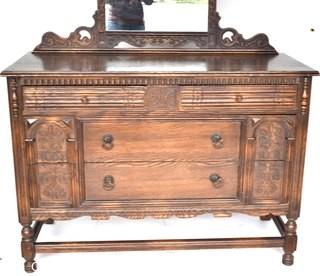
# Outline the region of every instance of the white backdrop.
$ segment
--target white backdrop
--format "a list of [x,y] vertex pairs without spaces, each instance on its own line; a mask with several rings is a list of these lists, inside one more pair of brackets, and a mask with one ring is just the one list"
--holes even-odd
[[[320,239],[319,230],[320,224],[317,218],[319,206],[317,204],[320,191],[319,185],[320,151],[320,107],[320,78],[315,78],[313,88],[302,206],[302,215],[298,222],[298,231],[299,237],[298,250],[295,254],[295,265],[287,268],[281,264],[282,250],[274,249],[258,249],[152,252],[133,252],[41,255],[37,257],[39,268],[37,275],[56,275],[60,273],[84,275],[90,274],[131,275],[231,275],[235,273],[239,275],[300,275],[305,274],[320,275],[318,262]],[[220,0],[219,8],[224,11],[222,25],[234,27],[247,37],[263,31],[269,35],[272,44],[280,52],[284,52],[319,70],[320,66],[320,5],[319,0]],[[73,239],[112,239],[125,238],[129,239],[158,238],[207,237],[234,235],[272,234],[274,230],[269,223],[257,221],[251,217],[235,215],[233,219],[215,219],[208,215],[193,219],[183,220],[179,219],[130,221],[118,217],[106,222],[90,222],[86,217],[67,223],[59,223],[54,226],[46,226],[46,231],[39,238],[52,240]],[[80,25],[92,26],[93,22],[91,17],[96,7],[96,0],[27,0],[0,1],[0,26],[1,36],[0,69],[4,69],[38,44],[44,32],[51,30],[65,36]],[[20,226],[17,222],[17,218],[8,106],[7,101],[6,80],[0,78],[0,214],[1,218],[0,243],[0,275],[24,275],[23,262],[20,252]]]

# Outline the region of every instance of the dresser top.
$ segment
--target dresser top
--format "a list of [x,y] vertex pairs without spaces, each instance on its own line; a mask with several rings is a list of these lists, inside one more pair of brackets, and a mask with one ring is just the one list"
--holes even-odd
[[175,54],[171,53],[167,54],[141,54],[133,53],[129,54],[101,53],[28,53],[1,73],[2,75],[9,76],[61,75],[92,75],[115,74],[164,74],[168,73],[185,74],[193,73],[204,74],[208,73],[221,74],[243,75],[254,74],[277,74],[316,75],[320,73],[317,71],[284,54],[275,55],[233,54],[217,54],[199,53]]

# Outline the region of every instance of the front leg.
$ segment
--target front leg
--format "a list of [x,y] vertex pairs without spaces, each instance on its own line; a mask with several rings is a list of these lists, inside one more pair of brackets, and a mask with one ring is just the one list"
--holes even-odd
[[294,264],[294,258],[293,254],[296,250],[297,244],[297,235],[296,233],[297,225],[294,219],[289,219],[285,226],[285,230],[284,253],[282,261],[283,263],[284,264],[289,266]]
[[21,232],[22,236],[21,246],[22,254],[22,255],[25,260],[24,267],[26,272],[30,273],[34,272],[37,268],[37,266],[35,260],[35,255],[34,234],[34,229],[30,226],[32,225],[24,225]]

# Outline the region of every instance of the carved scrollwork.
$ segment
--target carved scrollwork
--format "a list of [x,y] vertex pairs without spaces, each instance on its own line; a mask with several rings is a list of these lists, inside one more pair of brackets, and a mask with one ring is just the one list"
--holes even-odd
[[189,48],[207,48],[207,35],[195,35],[167,34],[166,35],[160,34],[155,35],[150,33],[113,32],[111,33],[105,33],[105,40],[100,43],[103,47],[108,48],[113,48],[117,46],[120,42],[124,42],[134,47],[146,48],[150,47],[151,48]]
[[[264,34],[259,34],[249,39],[244,39],[244,37],[240,34],[235,29],[231,28],[220,29],[220,39],[217,40],[219,44],[219,47],[223,48],[236,49],[268,49],[272,49],[269,44],[269,40],[267,36]],[[226,36],[229,32],[232,36]]]
[[34,51],[38,51],[52,49],[86,49],[95,48],[97,37],[97,25],[102,20],[98,18],[99,13],[97,11],[93,17],[95,22],[93,27],[80,27],[70,34],[68,38],[63,38],[56,34],[52,32],[45,33],[42,38],[41,44],[36,47]]
[[[108,211],[104,210],[91,212],[83,210],[76,212],[70,210],[66,210],[61,212],[57,211],[48,213],[40,210],[34,210],[32,217],[33,220],[37,220],[44,221],[50,218],[57,220],[69,220],[83,216],[88,216],[95,220],[107,220],[114,216],[137,220],[138,219],[143,219],[147,217],[151,217],[155,219],[167,219],[172,217],[185,218],[191,218],[202,215],[207,214],[211,214],[215,215],[217,211],[213,209],[207,210],[208,209],[198,210],[187,209],[183,211],[173,209],[166,211],[152,211],[142,210],[137,213],[127,212],[116,212]],[[224,213],[228,214],[239,213],[245,214],[253,216],[261,216],[270,214],[271,210],[268,208],[262,209],[234,209],[221,210],[219,213]],[[282,215],[286,214],[286,210],[272,210],[272,215]]]
[[[221,18],[216,8],[216,0],[209,0],[208,31],[196,33],[180,32],[109,32],[105,31],[105,0],[98,0],[98,9],[94,16],[95,23],[93,27],[80,27],[70,34],[69,38],[63,38],[51,32],[47,33],[43,36],[41,44],[36,47],[35,51],[74,50],[80,51],[83,50],[89,50],[114,49],[122,42],[126,43],[133,47],[145,49],[209,49],[212,51],[231,51],[246,52],[250,51],[277,54],[276,50],[270,45],[268,37],[264,34],[259,34],[249,39],[245,39],[238,31],[232,28],[221,28],[219,24]],[[86,32],[88,35],[82,36],[81,32]]]

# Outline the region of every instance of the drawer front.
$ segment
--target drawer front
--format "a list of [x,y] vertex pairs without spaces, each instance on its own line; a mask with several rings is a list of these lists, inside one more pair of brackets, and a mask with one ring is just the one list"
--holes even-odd
[[166,121],[160,122],[131,120],[133,121],[120,122],[84,123],[83,127],[84,135],[84,156],[85,162],[102,162],[125,161],[195,161],[230,160],[238,160],[239,153],[241,121],[217,121],[212,120],[198,121]]
[[24,88],[24,109],[27,111],[35,111],[48,110],[56,108],[72,110],[75,109],[99,108],[106,109],[144,109],[144,103],[145,87],[134,86],[136,87],[82,87],[28,87]]
[[190,86],[182,87],[180,94],[180,104],[181,110],[189,111],[204,110],[215,110],[232,108],[232,110],[239,109],[244,111],[249,109],[262,110],[275,109],[292,111],[297,109],[297,86],[293,85],[264,85],[266,86],[248,85],[244,86],[238,85],[230,85],[228,86],[202,86],[204,87]]
[[88,112],[100,110],[117,112],[121,111],[150,112],[154,111],[187,112],[197,112],[205,110],[210,111],[216,111],[223,110],[227,112],[261,112],[265,111],[276,112],[297,111],[297,86],[293,85],[234,85],[188,86],[169,85],[167,86],[156,85],[152,86],[136,86],[74,87],[24,87],[23,96],[25,114],[44,111],[55,113],[56,109],[75,112],[85,110]]
[[203,163],[199,162],[195,163],[185,162],[132,162],[128,163],[94,163],[85,165],[85,200],[126,200],[133,199],[137,200],[142,199],[184,199],[207,198],[221,199],[226,198],[237,198],[238,186],[238,165],[235,163],[224,163],[220,164],[207,162]]

